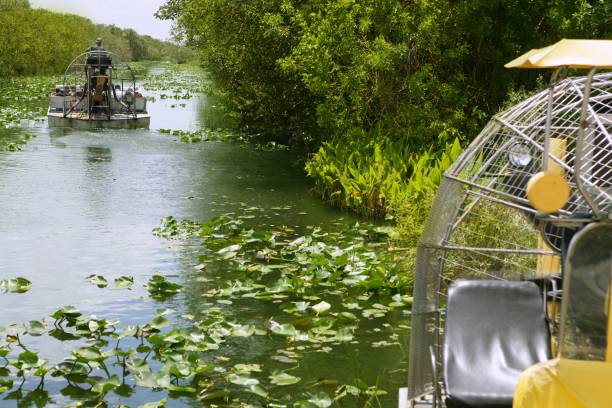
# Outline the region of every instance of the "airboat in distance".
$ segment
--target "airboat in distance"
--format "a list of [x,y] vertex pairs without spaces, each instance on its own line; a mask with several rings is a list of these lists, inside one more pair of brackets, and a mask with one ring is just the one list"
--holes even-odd
[[63,84],[56,87],[49,97],[48,120],[49,127],[68,127],[89,129],[98,128],[148,128],[150,123],[150,116],[147,111],[147,100],[138,90],[134,73],[127,63],[120,62],[118,56],[102,48],[102,40],[98,38],[95,46],[78,56],[70,63],[65,72]]

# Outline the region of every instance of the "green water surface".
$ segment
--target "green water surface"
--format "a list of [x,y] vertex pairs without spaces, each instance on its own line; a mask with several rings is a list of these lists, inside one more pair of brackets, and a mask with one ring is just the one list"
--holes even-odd
[[[152,86],[145,94],[157,98],[148,104],[152,117],[150,130],[111,130],[89,131],[47,128],[44,123],[0,129],[0,140],[18,139],[26,133],[34,137],[18,151],[0,151],[0,280],[21,276],[33,282],[28,293],[0,293],[0,326],[43,319],[63,305],[74,305],[83,313],[120,321],[119,328],[148,322],[159,308],[174,309],[169,318],[177,325],[187,325],[180,315],[204,316],[209,308],[220,308],[227,317],[264,330],[271,320],[285,322],[292,319],[280,309],[283,302],[242,298],[220,304],[206,293],[236,275],[222,263],[203,270],[197,268],[202,243],[196,238],[167,240],[151,234],[163,217],[171,216],[203,222],[224,213],[243,218],[248,225],[264,231],[288,226],[298,235],[307,231],[309,226],[319,226],[324,231],[340,231],[360,220],[327,206],[309,193],[309,183],[299,163],[300,156],[294,152],[262,150],[248,144],[221,142],[182,143],[177,136],[158,132],[157,129],[228,131],[234,126],[217,98],[196,92],[185,100],[162,96],[173,92]],[[272,358],[288,348],[287,338],[270,334],[233,338],[213,354],[218,361],[262,365],[261,382],[275,397],[277,406],[293,406],[294,402],[323,392],[333,398],[340,384],[378,388],[380,396],[341,399],[332,406],[397,406],[397,389],[404,384],[407,366],[406,357],[409,311],[403,307],[378,317],[365,318],[355,311],[360,320],[352,342],[302,348],[296,361]],[[74,342],[60,342],[46,335],[27,338],[28,347],[53,363],[63,360],[75,346]],[[184,285],[184,290],[168,300],[152,300],[143,285],[155,273]],[[108,406],[135,406],[166,397],[164,392],[141,388],[127,397],[110,392],[106,399]],[[136,282],[130,291],[99,288],[85,279],[94,273],[111,278],[122,275],[133,276]],[[66,384],[51,378],[44,385],[49,394],[47,406],[62,406],[75,402],[63,390]],[[302,380],[296,384],[282,387],[269,384],[268,374],[283,369]],[[170,396],[168,407],[207,405],[188,396]],[[25,406],[31,403],[23,399],[7,399],[8,392],[0,395],[0,406]],[[243,406],[262,406],[261,399],[240,396]],[[150,73],[153,78],[169,71],[158,67]],[[333,311],[341,308],[339,299],[329,299]],[[23,393],[36,386],[27,382]]]

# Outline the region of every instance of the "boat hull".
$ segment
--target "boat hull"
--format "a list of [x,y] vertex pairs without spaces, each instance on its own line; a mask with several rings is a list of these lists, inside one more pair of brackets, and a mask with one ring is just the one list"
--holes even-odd
[[61,112],[48,112],[48,123],[49,127],[67,127],[81,129],[98,129],[102,128],[121,129],[128,129],[149,128],[150,118],[149,114],[126,115],[120,114],[113,114],[109,120],[105,115],[101,115],[89,118],[87,114],[77,113],[72,113],[66,116]]

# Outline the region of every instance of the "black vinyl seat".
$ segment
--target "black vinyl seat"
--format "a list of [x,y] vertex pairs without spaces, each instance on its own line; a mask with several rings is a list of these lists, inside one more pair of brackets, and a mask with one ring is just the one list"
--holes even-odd
[[479,280],[459,280],[449,288],[447,299],[443,357],[444,381],[447,407],[469,407],[492,408],[511,407],[515,388],[521,373],[532,365],[550,358],[550,335],[545,315],[541,292],[534,282]]

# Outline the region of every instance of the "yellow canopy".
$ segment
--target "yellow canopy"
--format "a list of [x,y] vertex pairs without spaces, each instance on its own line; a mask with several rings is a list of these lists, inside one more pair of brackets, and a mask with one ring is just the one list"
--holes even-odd
[[575,68],[590,68],[594,67],[605,68],[612,68],[612,40],[593,40],[571,39],[562,39],[562,40],[550,46],[543,48],[531,50],[510,62],[505,65],[506,68],[554,68],[564,66]]

